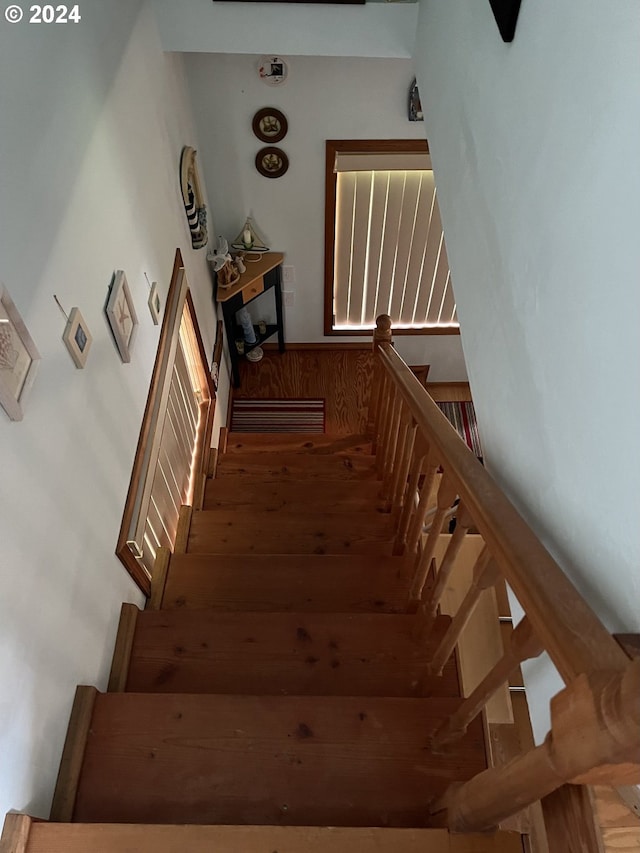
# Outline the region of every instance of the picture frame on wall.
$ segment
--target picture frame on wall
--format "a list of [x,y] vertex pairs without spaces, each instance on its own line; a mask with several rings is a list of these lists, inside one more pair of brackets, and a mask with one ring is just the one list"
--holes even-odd
[[40,360],[40,355],[31,336],[6,287],[0,283],[0,404],[12,422],[23,420],[25,402],[33,384]]
[[82,369],[85,367],[93,338],[79,309],[75,306],[71,311],[62,338],[77,369]]
[[161,308],[162,308],[160,296],[158,290],[158,283],[154,281],[151,285],[148,301],[148,305],[153,321],[154,325],[159,325],[161,314]]
[[131,360],[131,353],[138,325],[138,320],[128,284],[124,271],[119,270],[115,272],[105,310],[116,345],[122,361],[128,364]]
[[219,382],[219,378],[222,355],[223,347],[223,339],[224,335],[223,330],[223,321],[218,319],[216,329],[216,335],[213,353],[211,369],[211,375],[215,392],[217,393]]

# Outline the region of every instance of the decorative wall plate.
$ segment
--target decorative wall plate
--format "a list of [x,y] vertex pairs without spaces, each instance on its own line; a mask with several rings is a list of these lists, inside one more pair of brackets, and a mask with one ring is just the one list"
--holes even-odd
[[278,178],[285,174],[289,166],[289,161],[287,156],[280,148],[268,146],[262,149],[257,153],[255,161],[256,168],[261,175],[270,178]]
[[252,125],[253,131],[257,138],[266,143],[273,143],[281,141],[286,135],[288,128],[288,123],[286,118],[282,112],[272,107],[266,107],[256,112],[253,119]]
[[263,56],[260,60],[258,68],[258,73],[261,79],[266,83],[270,85],[278,85],[284,83],[288,76],[288,64],[282,57],[274,56]]

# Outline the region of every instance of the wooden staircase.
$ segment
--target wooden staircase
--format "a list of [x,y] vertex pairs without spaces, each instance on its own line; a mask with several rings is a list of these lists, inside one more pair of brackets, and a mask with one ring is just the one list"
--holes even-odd
[[[213,478],[207,481],[202,510],[185,513],[179,553],[160,561],[159,577],[154,578],[153,610],[124,604],[108,693],[78,687],[52,810],[51,823],[31,825],[26,853],[48,850],[145,851],[201,850],[293,853],[297,851],[451,851],[522,851],[520,834],[504,832],[457,836],[434,826],[428,803],[444,794],[451,783],[467,781],[486,767],[487,746],[480,716],[447,751],[432,752],[429,738],[461,703],[456,661],[452,655],[440,676],[428,674],[429,657],[450,625],[450,617],[439,616],[426,644],[415,639],[416,616],[407,612],[411,579],[404,557],[392,556],[393,536],[389,515],[379,513],[377,472],[368,445],[325,437],[231,437]],[[49,848],[37,838],[51,831]]]

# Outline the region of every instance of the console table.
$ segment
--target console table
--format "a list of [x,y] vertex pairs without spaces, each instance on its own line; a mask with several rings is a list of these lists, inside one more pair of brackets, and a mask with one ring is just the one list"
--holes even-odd
[[277,333],[280,353],[285,351],[282,302],[282,285],[281,268],[285,254],[274,252],[265,252],[257,262],[246,262],[246,272],[241,275],[240,280],[230,287],[225,289],[217,287],[217,301],[221,303],[232,368],[232,383],[235,388],[240,386],[239,362],[240,356],[235,345],[236,338],[242,337],[242,328],[235,320],[236,312],[272,289],[275,298],[276,324],[268,324],[264,334],[260,334],[257,326],[254,326],[257,342],[251,346],[245,342],[245,353],[249,351]]

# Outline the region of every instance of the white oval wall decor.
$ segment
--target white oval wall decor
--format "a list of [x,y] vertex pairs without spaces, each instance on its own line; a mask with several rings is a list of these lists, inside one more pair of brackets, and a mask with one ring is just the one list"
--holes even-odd
[[274,56],[262,56],[258,66],[258,73],[260,78],[266,83],[273,86],[279,85],[285,82],[288,76],[289,70],[288,63],[282,57]]

